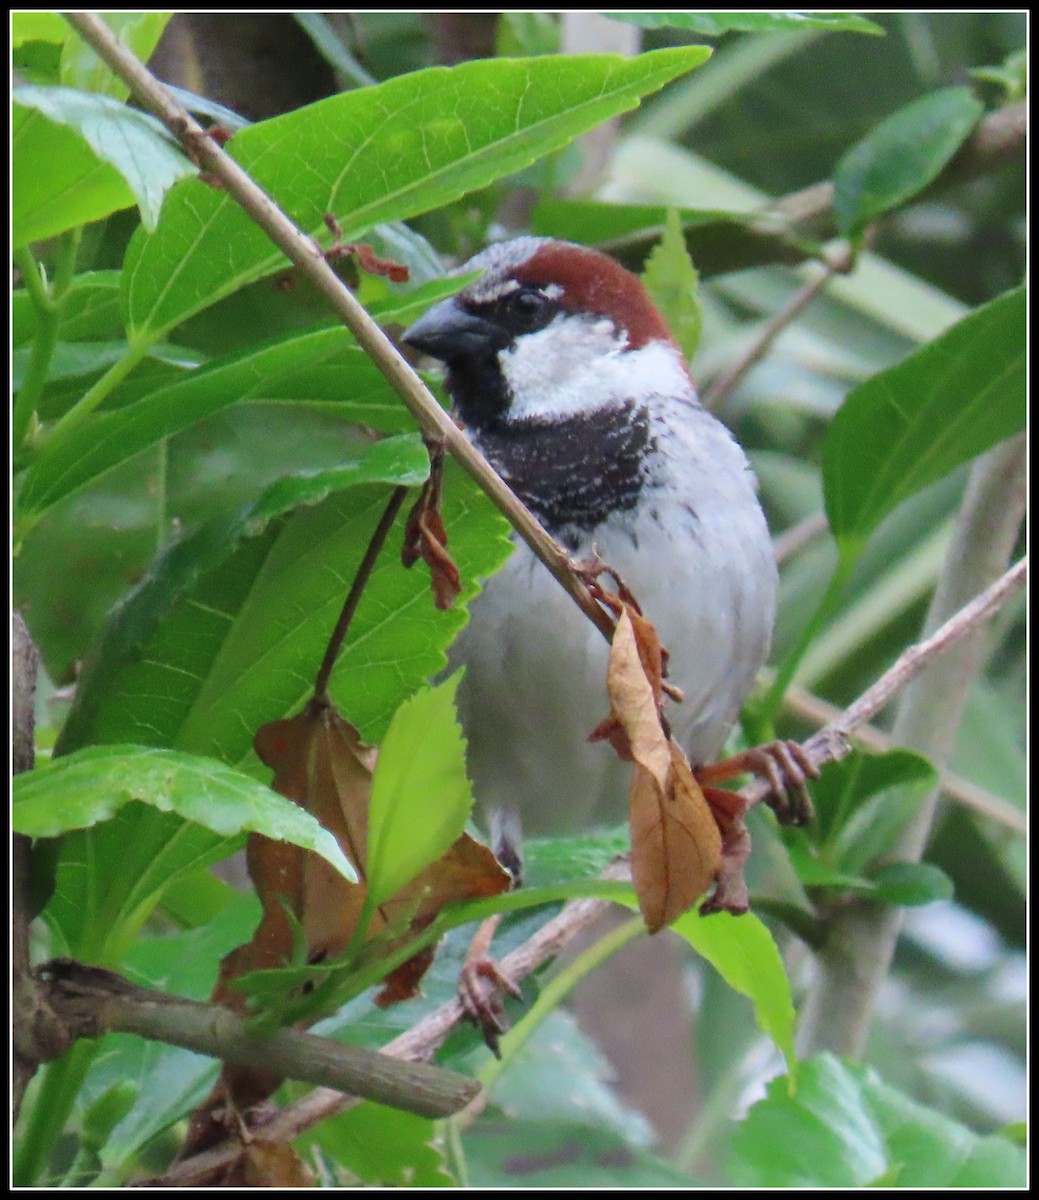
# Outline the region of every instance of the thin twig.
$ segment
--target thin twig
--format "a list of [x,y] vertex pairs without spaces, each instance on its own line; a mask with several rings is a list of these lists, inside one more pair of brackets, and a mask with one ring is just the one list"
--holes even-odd
[[[990,619],[1027,579],[1027,557],[1020,560],[987,589],[953,615],[926,639],[907,648],[886,672],[834,721],[830,722],[804,743],[804,751],[817,766],[846,757],[850,750],[849,736],[853,731],[866,724],[933,660]],[[742,792],[754,801],[762,800],[767,792],[767,784],[755,783]]]
[[763,325],[741,355],[720,378],[714,381],[702,398],[703,405],[709,411],[716,411],[723,400],[767,354],[778,337],[800,314],[828,283],[839,268],[836,263],[828,263],[818,270],[777,314]]
[[[963,806],[1019,836],[1027,835],[1027,821],[1023,812],[1007,801],[947,769],[940,774],[939,784],[947,799]],[[784,708],[792,714],[820,726],[841,720],[841,709],[795,683],[788,687],[784,697]],[[883,753],[895,748],[896,744],[891,735],[867,723],[855,729],[852,735],[855,741],[875,751]]]
[[332,633],[321,664],[317,673],[314,686],[314,700],[326,699],[329,679],[365,587],[387,537],[408,491],[406,486],[397,486],[393,491],[376,528],[373,533],[364,556],[356,572],[342,610]]
[[826,514],[821,511],[812,514],[775,536],[773,540],[773,550],[777,564],[781,565],[828,529],[829,525]]
[[300,230],[255,182],[202,128],[130,51],[126,50],[95,13],[62,13],[143,104],[159,118],[202,165],[208,176],[224,188],[327,299],[409,410],[426,439],[442,443],[483,490],[569,595],[607,640],[612,640],[613,619],[598,605],[573,567],[568,555],[543,528],[445,412],[386,335],[331,269],[316,242]]

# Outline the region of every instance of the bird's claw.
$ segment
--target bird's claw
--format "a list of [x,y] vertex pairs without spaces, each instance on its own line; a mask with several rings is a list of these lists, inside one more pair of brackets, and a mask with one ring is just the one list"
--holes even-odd
[[510,995],[518,999],[522,994],[517,984],[489,957],[467,958],[460,974],[458,982],[458,998],[466,1018],[473,1022],[481,1032],[488,1047],[496,1057],[500,1059],[500,1037],[509,1029],[504,1017],[504,995]]
[[777,740],[740,753],[719,763],[697,769],[696,774],[701,785],[706,785],[745,773],[751,773],[766,781],[769,789],[764,801],[773,811],[781,824],[806,825],[814,818],[814,810],[808,790],[807,780],[819,778],[819,770],[800,745],[793,740]]

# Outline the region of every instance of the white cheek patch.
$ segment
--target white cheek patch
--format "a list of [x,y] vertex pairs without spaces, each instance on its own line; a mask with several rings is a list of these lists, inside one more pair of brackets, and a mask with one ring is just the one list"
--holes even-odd
[[499,361],[512,398],[508,418],[514,420],[562,417],[591,412],[630,398],[648,398],[654,395],[681,397],[692,394],[689,378],[675,349],[663,341],[652,342],[637,350],[627,350],[627,336],[618,333],[609,318],[590,319],[562,313],[542,330],[518,338],[511,347],[499,353]]

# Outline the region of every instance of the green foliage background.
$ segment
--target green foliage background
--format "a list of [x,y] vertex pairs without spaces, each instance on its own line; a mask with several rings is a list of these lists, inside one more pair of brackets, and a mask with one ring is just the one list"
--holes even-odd
[[[401,326],[455,286],[442,271],[509,227],[605,244],[646,277],[681,337],[705,393],[805,282],[801,265],[840,230],[852,237],[856,270],[835,279],[725,398],[720,412],[752,456],[774,533],[825,509],[831,527],[784,561],[772,686],[747,713],[747,733],[810,731],[783,700],[790,681],[840,705],[856,697],[918,633],[974,458],[1024,427],[1024,182],[1020,165],[926,193],[978,119],[1024,94],[1022,14],[634,14],[645,52],[630,58],[561,57],[556,14],[506,13],[492,30],[497,58],[440,69],[435,27],[420,14],[362,13],[347,25],[301,16],[314,61],[338,75],[339,94],[241,128],[229,148],[304,228],[328,244],[323,213],[412,270],[407,286],[363,276],[357,294],[385,326]],[[299,711],[340,603],[392,485],[417,485],[428,469],[421,439],[377,370],[226,195],[207,186],[158,123],[124,104],[126,90],[56,14],[14,13],[14,28],[14,298],[15,599],[43,656],[35,769],[16,788],[16,829],[36,837],[36,866],[54,885],[35,929],[37,957],[68,953],[180,994],[207,998],[221,956],[252,933],[258,905],[211,871],[255,829],[322,849],[321,834],[271,791],[250,742],[257,724]],[[450,1130],[366,1103],[299,1142],[323,1181],[452,1186],[1020,1186],[1024,1155],[1004,1127],[1024,1115],[1024,854],[1022,837],[960,805],[945,805],[923,865],[884,864],[901,824],[936,777],[926,760],[901,749],[828,767],[816,790],[817,826],[782,836],[766,814],[755,814],[751,885],[758,918],[682,919],[697,1095],[682,1098],[683,1127],[664,1138],[616,1088],[601,1052],[565,1012],[515,1009],[504,1070],[492,1071],[472,1031],[456,1031],[439,1060],[493,1081],[488,1108],[471,1126]],[[16,1135],[16,1182],[119,1185],[168,1163],[186,1115],[211,1084],[216,1064],[175,1048],[120,1035],[77,1046],[33,1081]],[[333,699],[373,742],[394,722],[402,779],[424,729],[407,729],[417,690],[441,669],[469,599],[507,554],[505,523],[461,472],[449,473],[445,516],[465,586],[459,609],[437,614],[421,567],[406,573],[388,550],[374,573],[332,685]],[[763,1087],[793,1059],[794,1010],[830,915],[853,895],[912,907],[862,1066],[818,1055]],[[1024,614],[1017,599],[997,618],[986,672],[974,683],[951,768],[1013,810],[1024,811]],[[350,988],[351,964],[325,972],[319,1032],[378,1047],[452,993],[466,929],[450,934],[419,1000],[382,1013]],[[575,894],[619,846],[614,835],[531,846],[529,902]],[[836,223],[760,228],[764,202],[829,179],[836,183]],[[620,123],[594,191],[573,196],[584,134],[611,117]],[[153,52],[170,14],[109,14],[106,19],[142,58]],[[445,732],[442,772],[462,813],[468,802],[457,736]],[[569,989],[581,971],[571,965],[526,983],[527,998]],[[501,949],[519,943],[550,908],[511,915]],[[276,1012],[300,972],[256,986]],[[438,837],[417,827],[403,872]],[[454,729],[449,704],[440,698],[432,728]]]

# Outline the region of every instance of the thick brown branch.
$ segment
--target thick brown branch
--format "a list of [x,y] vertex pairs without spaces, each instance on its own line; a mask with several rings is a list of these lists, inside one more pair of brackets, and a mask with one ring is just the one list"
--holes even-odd
[[381,1053],[291,1029],[281,1029],[261,1039],[249,1033],[246,1021],[222,1006],[202,1003],[137,987],[116,974],[67,960],[55,960],[38,972],[48,983],[51,1002],[77,1037],[97,1037],[110,1032],[131,1033],[217,1057],[226,1062],[251,1065],[259,1061],[280,1076],[322,1085],[427,1117],[443,1117],[461,1109],[479,1093],[479,1084],[465,1075],[420,1063],[403,1063]]

